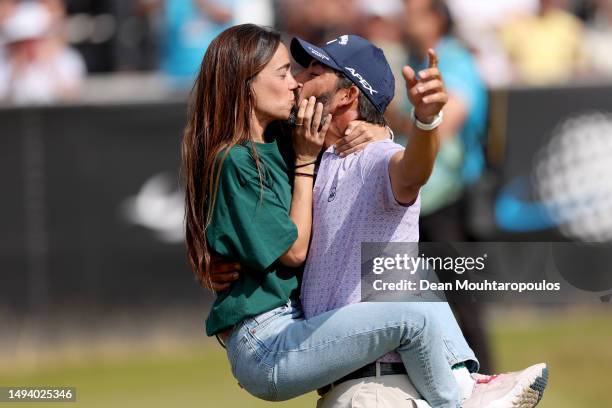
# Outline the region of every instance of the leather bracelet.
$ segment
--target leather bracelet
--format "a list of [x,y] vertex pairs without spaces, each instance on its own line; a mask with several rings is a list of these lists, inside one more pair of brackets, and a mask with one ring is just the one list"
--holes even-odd
[[293,168],[300,168],[315,164],[317,163],[317,160],[315,160],[315,161],[303,164],[293,166],[295,167]]
[[314,174],[310,174],[298,172],[297,173],[296,171],[295,176],[302,176],[309,177],[314,179],[315,175]]

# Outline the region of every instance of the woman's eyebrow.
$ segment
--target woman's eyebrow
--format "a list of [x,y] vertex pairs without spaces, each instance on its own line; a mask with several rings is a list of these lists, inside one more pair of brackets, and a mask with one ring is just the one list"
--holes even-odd
[[291,65],[292,64],[288,63],[276,69],[278,71],[285,69],[289,69]]

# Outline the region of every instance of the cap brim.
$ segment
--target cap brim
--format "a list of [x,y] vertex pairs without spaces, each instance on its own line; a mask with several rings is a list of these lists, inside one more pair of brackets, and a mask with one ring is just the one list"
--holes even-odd
[[329,55],[323,49],[296,37],[291,40],[290,49],[291,54],[297,63],[304,67],[308,67],[313,59],[335,70],[342,71],[342,70]]

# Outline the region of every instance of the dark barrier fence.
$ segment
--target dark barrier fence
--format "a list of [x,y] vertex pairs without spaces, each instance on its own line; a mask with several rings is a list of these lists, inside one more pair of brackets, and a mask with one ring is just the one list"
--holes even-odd
[[[162,103],[50,107],[0,110],[0,179],[3,193],[0,207],[0,307],[19,313],[60,305],[81,304],[107,305],[194,304],[210,299],[197,287],[187,264],[182,237],[182,198],[178,187],[179,167],[179,145],[186,116],[184,101]],[[595,111],[612,112],[612,87],[599,85],[554,89],[520,89],[493,92],[491,112],[491,129],[487,149],[495,180],[492,187],[474,189],[471,200],[491,214],[505,185],[518,177],[528,176],[533,170],[534,157],[550,139],[558,125],[569,116]],[[560,237],[554,228],[547,231],[517,229],[502,233],[498,221],[492,214],[481,238],[489,240],[509,240],[509,234],[525,240],[554,239]],[[473,211],[474,217],[482,217],[482,211]]]
[[528,175],[536,155],[548,142],[558,126],[568,119],[597,112],[612,113],[612,85],[594,84],[559,88],[517,88],[506,90],[499,90],[492,93],[490,149],[490,158],[501,168],[504,181],[508,181],[518,176]]
[[180,139],[186,116],[184,103],[156,103],[143,105],[86,106],[0,110],[0,133],[2,137],[0,176],[4,192],[0,205],[0,268],[1,274],[0,303],[18,311],[65,303],[106,304],[110,305],[179,302],[194,303],[202,296],[188,267],[182,237],[182,199],[178,190]]
[[489,207],[496,213],[489,227],[489,236],[501,240],[517,238],[523,240],[546,240],[575,239],[589,241],[612,237],[606,223],[612,222],[612,183],[606,183],[611,171],[606,165],[612,156],[612,84],[584,84],[557,88],[517,88],[492,92],[490,115],[490,129],[487,147],[490,167],[494,170],[495,180]]

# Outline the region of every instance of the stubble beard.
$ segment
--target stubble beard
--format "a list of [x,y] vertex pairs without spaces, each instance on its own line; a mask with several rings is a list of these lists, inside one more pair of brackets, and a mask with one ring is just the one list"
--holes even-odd
[[[330,112],[330,108],[332,96],[332,92],[326,92],[316,97],[317,101],[323,104],[323,110],[321,123],[319,127],[319,131],[323,126],[327,120],[327,116]],[[292,108],[288,119],[283,123],[292,128],[296,127],[297,122],[297,118],[299,107],[300,98],[296,94],[296,102]]]

